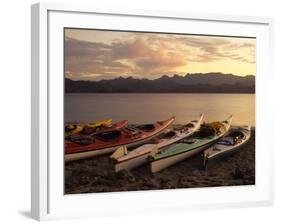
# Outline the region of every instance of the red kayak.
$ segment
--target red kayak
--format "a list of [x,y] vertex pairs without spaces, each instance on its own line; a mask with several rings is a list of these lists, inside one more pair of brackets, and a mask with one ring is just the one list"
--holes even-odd
[[122,128],[109,131],[103,131],[95,134],[91,136],[75,136],[70,140],[65,140],[65,160],[68,161],[82,159],[110,153],[114,151],[119,147],[123,145],[129,148],[135,147],[143,144],[147,142],[160,134],[174,122],[175,116],[169,119],[164,121],[157,121],[156,123]]
[[116,123],[112,125],[107,126],[103,126],[103,125],[99,127],[92,128],[92,127],[85,126],[83,129],[80,133],[77,134],[82,135],[94,135],[101,132],[107,131],[111,131],[124,128],[125,127],[128,125],[128,120],[123,120],[121,121]]

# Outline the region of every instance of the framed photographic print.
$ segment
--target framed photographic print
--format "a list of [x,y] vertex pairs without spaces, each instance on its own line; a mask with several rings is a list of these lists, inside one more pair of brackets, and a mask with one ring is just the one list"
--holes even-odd
[[271,105],[269,99],[271,81],[272,39],[273,19],[267,18],[176,12],[97,9],[93,7],[40,3],[32,6],[32,201],[32,217],[40,220],[62,218],[90,217],[144,213],[183,211],[190,209],[255,206],[271,204],[273,199],[272,182],[272,143],[264,140],[269,134]]

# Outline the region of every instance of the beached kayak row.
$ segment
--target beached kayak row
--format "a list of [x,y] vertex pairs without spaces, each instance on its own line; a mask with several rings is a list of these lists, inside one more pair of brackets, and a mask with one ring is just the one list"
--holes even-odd
[[208,123],[203,122],[204,118],[202,113],[197,119],[190,121],[183,125],[179,126],[173,126],[176,117],[172,117],[166,120],[158,121],[151,124],[132,125],[126,120],[121,121],[113,124],[111,119],[95,122],[88,124],[69,124],[65,126],[65,161],[71,161],[94,157],[108,154],[116,172],[124,170],[132,170],[149,162],[151,173],[161,172],[162,170],[196,155],[202,154],[202,165],[206,167],[213,163],[233,154],[243,147],[249,140],[251,136],[251,126],[231,128],[231,124],[234,117],[230,116],[225,120]]

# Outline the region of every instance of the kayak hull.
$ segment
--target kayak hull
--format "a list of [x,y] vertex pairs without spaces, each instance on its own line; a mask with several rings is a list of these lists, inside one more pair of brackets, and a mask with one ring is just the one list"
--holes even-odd
[[111,153],[115,151],[116,149],[116,147],[111,147],[113,148],[107,148],[100,150],[96,150],[84,152],[79,153],[65,154],[65,158],[64,156],[66,162],[78,160],[85,159],[87,158],[99,156]]
[[236,147],[222,154],[218,154],[211,157],[207,157],[203,158],[203,167],[206,169],[214,165],[218,162],[222,160],[227,157],[229,157],[233,155],[239,151],[243,146],[239,146],[237,147]]
[[115,172],[120,172],[122,170],[131,170],[140,166],[148,162],[148,157],[149,153],[146,153],[137,157],[135,157],[126,161],[117,163],[115,166]]
[[160,171],[175,164],[187,159],[191,157],[200,153],[206,149],[210,146],[216,142],[211,142],[209,143],[204,145],[189,151],[188,151],[178,154],[168,157],[163,158],[161,159],[155,160],[150,163],[151,171],[153,173],[159,172]]

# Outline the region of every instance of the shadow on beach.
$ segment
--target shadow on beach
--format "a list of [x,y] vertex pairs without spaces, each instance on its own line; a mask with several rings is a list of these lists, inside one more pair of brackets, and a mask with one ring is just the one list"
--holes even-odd
[[148,164],[131,171],[122,171],[118,173],[114,173],[114,168],[108,155],[77,161],[69,162],[65,164],[65,194],[105,192],[131,191],[144,190],[166,189],[185,188],[209,187],[226,186],[255,185],[255,130],[253,130],[250,141],[245,145],[235,154],[213,164],[206,169],[202,168],[202,156],[198,155],[161,171],[161,172],[152,174]]

